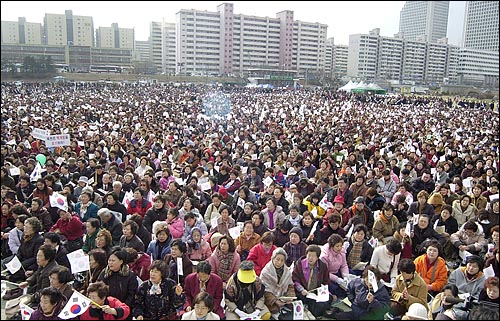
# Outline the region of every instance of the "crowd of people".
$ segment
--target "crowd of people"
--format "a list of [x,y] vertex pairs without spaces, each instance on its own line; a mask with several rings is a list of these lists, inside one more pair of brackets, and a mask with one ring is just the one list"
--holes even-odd
[[[93,301],[79,319],[131,319],[144,320],[293,319],[297,300],[304,304],[303,319],[329,318],[346,320],[421,319],[445,320],[498,319],[499,287],[499,164],[498,106],[452,98],[388,95],[381,96],[338,92],[329,89],[271,90],[212,85],[75,83],[71,84],[38,83],[26,84],[1,83],[1,235],[2,279],[27,289],[26,303],[34,309],[30,319],[56,319],[75,290]],[[90,270],[74,274],[68,254],[81,249],[89,258]],[[39,136],[43,129],[54,135],[69,134],[70,145],[50,147]],[[16,257],[23,267],[11,274],[5,267]],[[12,290],[4,294],[3,300],[17,299],[23,291]],[[349,303],[349,310],[339,309],[339,301]],[[61,203],[51,200],[57,194],[65,199]],[[326,285],[329,294],[320,295]]]

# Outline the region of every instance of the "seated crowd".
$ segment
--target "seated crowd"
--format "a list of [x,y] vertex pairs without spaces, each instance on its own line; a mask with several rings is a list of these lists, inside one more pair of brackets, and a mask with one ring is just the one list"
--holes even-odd
[[[1,239],[2,279],[28,290],[25,302],[34,309],[30,319],[56,319],[75,290],[93,301],[78,319],[194,320],[294,318],[294,301],[302,301],[305,319],[328,318],[347,320],[420,319],[457,319],[478,318],[492,303],[498,309],[491,319],[498,319],[499,287],[499,262],[498,135],[475,129],[498,125],[498,113],[439,99],[385,98],[320,91],[263,91],[229,90],[239,122],[205,122],[201,114],[202,87],[123,88],[113,86],[110,91],[125,102],[116,106],[107,104],[109,98],[99,85],[74,89],[92,104],[73,112],[63,87],[27,87],[20,91],[2,83],[1,202]],[[64,102],[58,109],[69,120],[59,128],[70,128],[71,146],[47,147],[43,140],[34,138],[30,128],[43,128],[40,107],[4,113],[4,107],[16,106],[28,96],[35,107],[52,100]],[[357,119],[384,107],[397,119],[397,107],[413,112],[404,121],[419,119],[413,128],[396,129],[372,113],[375,125]],[[333,114],[339,126],[321,128],[322,121],[306,122],[301,106]],[[68,254],[80,249],[89,257],[90,270],[73,274]],[[442,113],[455,108],[455,113],[477,115],[477,122],[458,121],[457,128],[446,129],[447,121]],[[253,94],[264,109],[258,122],[244,110]],[[424,127],[417,108],[428,108],[433,130]],[[15,258],[22,266],[13,274],[6,267]],[[272,106],[288,103],[297,107],[283,107],[287,113],[279,114]],[[9,291],[2,298],[9,301],[23,293]],[[109,109],[108,119],[96,109],[104,104]],[[327,298],[316,300],[325,285],[328,289]],[[350,303],[349,310],[338,309],[340,300]],[[137,112],[138,118],[128,119],[128,111]],[[124,116],[124,123],[109,114],[114,113]],[[326,118],[311,111],[306,117]],[[52,200],[58,194],[65,204]]]

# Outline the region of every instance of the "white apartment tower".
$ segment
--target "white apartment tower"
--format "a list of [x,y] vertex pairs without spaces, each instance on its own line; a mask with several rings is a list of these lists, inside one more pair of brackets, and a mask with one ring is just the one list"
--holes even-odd
[[40,23],[34,23],[26,22],[26,19],[23,17],[19,17],[17,22],[13,21],[1,21],[1,43],[10,44],[25,44],[40,45],[42,42],[42,27]]
[[403,8],[400,13],[400,17],[399,30],[407,40],[417,40],[417,36],[425,36],[425,40],[429,42],[436,42],[438,39],[445,38],[447,33],[448,16],[449,10],[449,1],[406,1]]
[[173,23],[167,23],[163,22],[151,22],[150,27],[150,58],[157,72],[168,73],[174,73],[176,68],[175,52],[176,46],[176,25]]
[[223,3],[217,7],[217,12],[213,12],[183,9],[177,13],[176,22],[176,59],[178,70],[182,67],[182,71],[190,73],[225,74],[240,72],[253,68],[269,67],[283,69],[294,69],[306,71],[323,71],[324,67],[326,36],[326,25],[315,23],[310,23],[293,20],[293,11],[286,10],[276,14],[276,18],[250,16],[239,14],[234,14],[234,6],[230,3]]
[[66,10],[64,14],[56,14],[46,13],[44,20],[44,33],[45,39],[44,43],[48,45],[64,45],[87,46],[94,47],[94,33],[93,20],[91,16],[74,16],[71,10]]
[[336,45],[334,46],[333,57],[333,71],[336,76],[336,77],[340,77],[345,76],[347,72],[348,58],[348,46],[346,45]]
[[465,17],[463,45],[466,48],[494,51],[499,52],[499,1],[467,1]]

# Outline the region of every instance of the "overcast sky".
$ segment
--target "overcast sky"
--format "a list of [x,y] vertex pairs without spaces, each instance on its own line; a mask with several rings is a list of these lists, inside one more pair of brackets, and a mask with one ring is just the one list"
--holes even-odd
[[[147,40],[149,33],[149,22],[154,21],[160,21],[164,18],[166,22],[175,22],[175,14],[181,9],[189,9],[204,10],[215,12],[217,7],[222,1],[143,1],[123,2],[101,1],[1,1],[1,20],[17,21],[18,17],[25,17],[28,22],[36,22],[43,23],[43,18],[46,13],[64,14],[64,10],[72,10],[74,15],[93,16],[94,28],[103,27],[108,27],[115,22],[122,28],[135,28],[135,34],[136,40]],[[391,37],[398,32],[400,11],[406,1],[360,1],[354,2],[342,1],[338,2],[302,1],[285,2],[277,1],[227,1],[234,4],[234,13],[248,15],[275,17],[277,12],[288,10],[294,11],[294,19],[306,22],[318,22],[328,25],[328,37],[334,37],[334,44],[348,44],[349,34],[367,33],[374,28],[381,28],[381,35]],[[450,11],[448,25],[448,33],[449,43],[459,45],[462,39],[465,5],[465,1],[450,1]]]

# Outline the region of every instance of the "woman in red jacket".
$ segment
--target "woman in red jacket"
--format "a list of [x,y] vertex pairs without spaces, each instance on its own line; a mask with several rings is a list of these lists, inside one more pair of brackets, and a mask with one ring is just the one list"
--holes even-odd
[[247,260],[254,262],[254,270],[259,277],[261,272],[264,267],[271,259],[273,251],[277,248],[274,244],[275,237],[273,233],[268,231],[263,234],[260,243],[256,245],[250,250]]
[[88,290],[88,298],[93,301],[91,305],[80,317],[81,320],[123,320],[127,319],[130,313],[130,307],[119,300],[111,296],[108,296],[109,292],[109,286],[102,281],[98,281],[89,285]]

